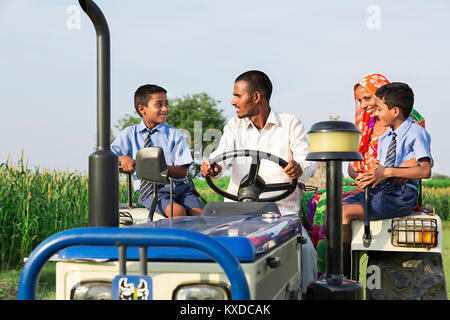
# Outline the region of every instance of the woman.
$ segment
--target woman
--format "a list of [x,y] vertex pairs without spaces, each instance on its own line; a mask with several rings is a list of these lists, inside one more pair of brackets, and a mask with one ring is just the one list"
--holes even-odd
[[[364,161],[350,162],[348,170],[348,175],[354,179],[361,172],[366,172],[373,168],[377,161],[377,155],[378,141],[379,137],[389,129],[383,126],[379,120],[375,117],[376,102],[375,93],[377,89],[390,82],[385,77],[379,74],[374,74],[363,78],[354,86],[354,91],[356,108],[355,117],[355,124],[361,132],[359,144],[359,152],[363,155]],[[410,116],[413,121],[425,128],[425,121],[415,109],[413,109]],[[411,160],[411,162],[402,164],[403,166],[412,165],[416,165],[415,160]]]
[[[379,74],[373,74],[363,78],[354,85],[355,111],[355,123],[359,130],[361,131],[358,150],[363,156],[363,160],[349,163],[348,172],[349,176],[354,179],[359,173],[368,171],[376,165],[377,159],[378,140],[381,135],[386,132],[388,128],[384,127],[375,116],[376,102],[375,93],[377,89],[390,82],[383,75]],[[305,194],[302,200],[303,224],[311,235],[311,240],[316,248],[318,259],[318,269],[319,275],[326,271],[326,266],[325,255],[326,250],[324,214],[326,207],[326,194],[324,189],[318,191]],[[358,191],[357,186],[354,184],[349,186],[343,186],[343,199]],[[425,127],[425,121],[414,108],[410,116],[413,121]],[[400,166],[412,166],[417,165],[416,161],[413,159],[401,164]]]

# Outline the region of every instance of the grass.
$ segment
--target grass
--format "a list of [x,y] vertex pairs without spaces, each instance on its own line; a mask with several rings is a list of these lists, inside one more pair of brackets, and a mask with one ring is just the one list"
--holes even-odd
[[443,233],[443,246],[442,257],[445,275],[446,279],[447,295],[447,299],[450,300],[450,221],[445,221],[442,223]]
[[[40,275],[39,280],[37,287],[36,298],[39,300],[55,300],[56,296],[56,262],[47,262],[43,268]],[[21,270],[8,270],[8,271],[0,273],[0,300],[16,300],[17,298],[19,281],[20,281]]]
[[[223,197],[219,195],[212,190],[206,182],[205,180],[195,179],[194,178],[194,183],[197,190],[203,198],[209,202],[221,202],[223,201]],[[229,183],[230,177],[225,177],[220,179],[214,180],[213,181],[216,185],[218,187],[225,191],[226,191],[227,188]]]
[[441,188],[433,187],[424,187],[422,195],[423,195],[423,204],[431,204],[433,208],[435,208],[436,213],[441,217],[441,219],[446,221],[450,220],[450,187]]

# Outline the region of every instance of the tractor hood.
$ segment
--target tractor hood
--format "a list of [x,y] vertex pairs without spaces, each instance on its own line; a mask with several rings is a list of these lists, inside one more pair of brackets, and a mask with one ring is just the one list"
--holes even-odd
[[[262,255],[285,242],[293,237],[301,235],[302,229],[300,220],[297,215],[282,216],[278,218],[268,220],[258,216],[247,216],[216,216],[194,217],[183,217],[171,219],[164,219],[149,223],[134,225],[126,228],[162,228],[183,229],[198,232],[209,236],[219,242],[232,252],[240,262],[254,261]],[[59,252],[57,260],[118,260],[118,247],[76,246],[67,248]],[[200,251],[188,248],[148,247],[148,259],[156,261],[160,260],[169,261],[211,261],[210,257]],[[139,251],[137,247],[127,247],[127,260],[139,260]]]

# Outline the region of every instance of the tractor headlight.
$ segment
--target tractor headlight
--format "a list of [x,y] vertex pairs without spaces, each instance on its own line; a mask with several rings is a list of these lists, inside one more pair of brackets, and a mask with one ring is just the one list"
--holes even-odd
[[173,299],[176,300],[225,300],[229,299],[231,295],[230,291],[226,285],[218,283],[211,283],[193,283],[185,284],[178,286],[175,290],[173,294]]
[[85,281],[87,282],[82,282],[73,287],[71,291],[71,300],[112,300],[112,286],[111,282],[105,281]]
[[395,218],[392,220],[391,233],[391,241],[394,246],[403,247],[410,247],[433,248],[437,246],[438,235],[437,220],[435,219],[413,218]]

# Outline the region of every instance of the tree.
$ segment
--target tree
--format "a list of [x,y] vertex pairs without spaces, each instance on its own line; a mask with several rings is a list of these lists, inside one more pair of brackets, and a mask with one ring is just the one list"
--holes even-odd
[[[191,176],[197,176],[199,166],[203,158],[208,156],[216,148],[221,137],[226,120],[222,113],[224,111],[218,108],[219,100],[216,100],[205,93],[197,93],[199,94],[187,95],[180,98],[169,99],[169,114],[166,120],[166,123],[179,129],[185,137],[193,155],[195,165],[191,166]],[[120,118],[114,126],[119,131],[131,125],[140,123],[141,117],[138,115],[125,114],[124,117]]]
[[433,173],[432,176],[431,180],[432,179],[450,179],[450,176],[449,176],[442,174],[437,173]]

